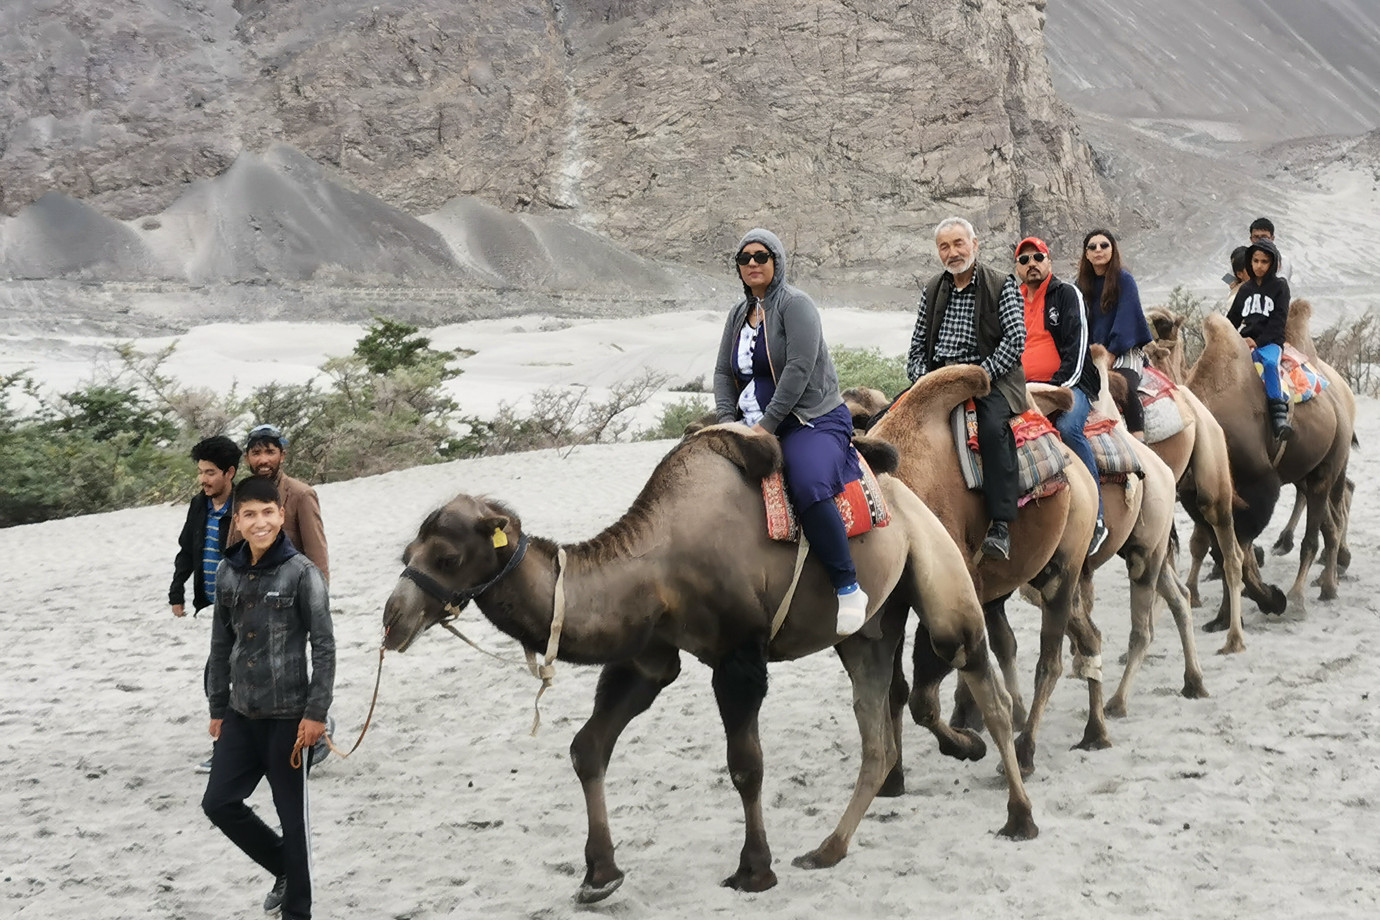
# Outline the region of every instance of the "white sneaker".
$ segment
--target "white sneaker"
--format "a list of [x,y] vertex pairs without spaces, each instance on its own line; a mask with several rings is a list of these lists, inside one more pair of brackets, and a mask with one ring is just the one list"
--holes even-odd
[[856,582],[838,592],[838,609],[836,625],[836,633],[841,636],[851,635],[863,626],[867,618],[868,597]]

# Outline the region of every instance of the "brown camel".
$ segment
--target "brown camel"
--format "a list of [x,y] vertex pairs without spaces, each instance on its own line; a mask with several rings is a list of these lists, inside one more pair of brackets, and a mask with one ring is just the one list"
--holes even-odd
[[[531,651],[547,649],[558,595],[565,599],[559,654],[572,662],[603,664],[591,716],[572,741],[571,758],[584,790],[589,826],[585,850],[587,871],[576,900],[589,903],[609,896],[624,880],[615,860],[604,790],[605,771],[619,734],[679,675],[682,650],[707,663],[728,741],[728,772],[742,799],[746,829],[738,868],[723,884],[755,892],[775,886],[760,797],[764,769],[756,720],[767,686],[767,661],[793,659],[836,646],[852,681],[854,709],[862,739],[862,764],[853,796],[836,828],[818,848],[794,861],[805,868],[831,867],[844,857],[853,833],[899,755],[893,743],[899,719],[888,698],[909,607],[919,611],[933,656],[959,671],[978,699],[1006,769],[1010,794],[1004,836],[1030,838],[1038,834],[1016,762],[1007,697],[990,666],[981,609],[958,550],[935,518],[900,481],[880,475],[892,522],[850,542],[860,582],[874,603],[869,624],[842,641],[835,633],[836,599],[822,565],[808,557],[780,631],[772,635],[773,616],[792,582],[797,547],[767,538],[760,478],[782,463],[778,440],[738,426],[714,426],[686,439],[662,460],[628,513],[595,538],[569,547],[523,534],[517,514],[502,505],[462,494],[427,518],[403,555],[407,566],[385,607],[386,647],[402,650],[445,615],[444,598],[461,607],[473,594],[481,613]],[[970,738],[950,732],[971,751]],[[520,564],[508,565],[525,544]]]
[[[1085,615],[1090,616],[1094,597],[1093,572],[1115,555],[1124,558],[1130,583],[1131,631],[1126,667],[1116,691],[1105,707],[1108,715],[1125,716],[1132,683],[1145,658],[1153,633],[1153,610],[1156,593],[1165,599],[1178,627],[1185,660],[1183,695],[1189,699],[1208,696],[1197,656],[1191,611],[1186,594],[1169,559],[1175,500],[1175,476],[1167,464],[1148,445],[1128,437],[1144,471],[1144,478],[1130,477],[1126,483],[1100,482],[1107,540],[1085,563],[1080,581],[1080,601]],[[1092,360],[1101,373],[1101,391],[1093,408],[1110,417],[1122,420],[1110,391],[1112,357],[1106,349],[1096,344],[1090,348]],[[1051,386],[1034,384],[1028,386],[1037,405],[1044,409],[1043,400]]]
[[[1004,612],[1005,599],[1027,582],[1036,589],[1042,610],[1041,644],[1031,707],[1016,745],[1022,772],[1033,773],[1037,731],[1045,708],[1062,671],[1062,641],[1067,631],[1084,666],[1089,695],[1089,715],[1083,738],[1075,747],[1092,750],[1110,746],[1104,715],[1099,632],[1076,604],[1078,579],[1092,536],[1097,513],[1096,484],[1078,459],[1068,452],[1069,489],[1025,505],[1011,528],[1012,559],[1003,561],[980,556],[979,547],[989,524],[981,494],[965,487],[948,422],[951,411],[969,398],[987,393],[990,384],[985,373],[976,366],[951,366],[926,374],[875,424],[870,433],[895,445],[901,454],[896,476],[908,485],[935,514],[970,560],[970,571],[984,605],[988,631],[1013,701],[1016,723],[1020,725],[1019,677],[1015,668],[1016,640]],[[928,651],[928,643],[916,642],[914,657],[914,689],[909,698],[914,721],[935,731],[942,722],[937,689],[950,667]],[[962,685],[952,723],[969,733],[976,723]],[[893,701],[898,707],[907,694],[899,669]],[[887,791],[902,786],[899,763]]]
[[[1265,397],[1246,344],[1224,318],[1214,314],[1204,320],[1205,350],[1189,373],[1187,384],[1216,417],[1226,434],[1232,477],[1241,500],[1234,516],[1238,544],[1248,546],[1259,536],[1272,515],[1282,483],[1299,483],[1307,495],[1308,517],[1298,573],[1286,602],[1302,607],[1306,574],[1317,553],[1319,532],[1324,542],[1324,570],[1320,579],[1322,599],[1336,597],[1338,555],[1345,518],[1345,475],[1354,426],[1343,396],[1331,385],[1314,399],[1293,407],[1294,436],[1280,449],[1266,422]],[[1282,613],[1287,599],[1279,589],[1262,583],[1255,553],[1243,553],[1244,591],[1268,613]],[[1208,541],[1195,532],[1194,551],[1196,556]],[[1190,576],[1190,589],[1196,586],[1196,564]]]

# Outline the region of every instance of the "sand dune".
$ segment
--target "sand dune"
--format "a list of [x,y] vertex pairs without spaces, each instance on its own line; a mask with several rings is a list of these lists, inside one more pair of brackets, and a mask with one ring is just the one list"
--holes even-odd
[[[1189,702],[1176,695],[1183,672],[1172,629],[1164,622],[1127,719],[1112,723],[1113,749],[1092,753],[1068,750],[1081,733],[1086,691],[1066,674],[1055,695],[1030,789],[1042,836],[1024,845],[997,839],[1005,796],[992,759],[968,765],[945,760],[913,725],[906,730],[909,794],[874,804],[845,863],[830,871],[798,871],[788,859],[815,846],[833,825],[854,781],[858,747],[843,670],[830,654],[774,668],[763,716],[766,819],[781,885],[761,895],[738,895],[716,885],[735,865],[743,827],[705,669],[694,662],[620,741],[609,776],[611,818],[627,883],[598,913],[626,918],[982,916],[987,917],[1371,917],[1380,891],[1380,854],[1373,829],[1380,790],[1380,740],[1374,732],[1374,659],[1380,649],[1375,558],[1380,535],[1367,512],[1380,500],[1375,456],[1354,458],[1353,576],[1335,603],[1312,602],[1307,615],[1267,620],[1247,604],[1248,652],[1215,657],[1216,638],[1198,634],[1211,699]],[[208,751],[200,685],[209,621],[171,619],[164,598],[182,508],[152,507],[0,531],[0,675],[0,770],[11,780],[0,789],[5,913],[28,918],[256,918],[267,882],[211,828],[197,808],[205,780],[190,770]],[[443,633],[428,634],[408,654],[387,657],[376,725],[351,761],[328,760],[311,780],[319,917],[553,918],[588,914],[568,901],[583,873],[584,806],[565,749],[590,707],[596,670],[562,665],[537,738],[527,737],[535,684],[524,670],[487,660]],[[369,701],[383,603],[399,571],[398,553],[425,512],[460,489],[510,500],[534,532],[570,541],[591,536],[625,509],[668,444],[645,443],[464,461],[320,488],[333,562],[333,599],[340,650],[335,709],[342,738],[352,739]],[[1125,578],[1111,566],[1099,574],[1096,618],[1105,636],[1109,681],[1129,630]],[[1032,608],[1014,607],[1028,692],[1037,628]],[[1380,440],[1380,404],[1363,400],[1360,441]],[[465,628],[496,650],[514,650],[471,611]],[[1292,574],[1293,560],[1269,559],[1266,574],[1277,582]]]

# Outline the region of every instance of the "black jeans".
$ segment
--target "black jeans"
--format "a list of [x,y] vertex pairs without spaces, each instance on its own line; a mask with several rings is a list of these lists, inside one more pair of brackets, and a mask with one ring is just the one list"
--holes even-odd
[[985,396],[975,397],[979,450],[982,462],[984,499],[989,516],[994,521],[1012,522],[1016,519],[1019,484],[1015,440],[1010,425],[1013,414],[1005,397],[998,392],[991,392]]
[[[230,709],[222,722],[221,735],[214,747],[211,771],[202,804],[206,816],[240,849],[275,878],[286,875],[287,880],[283,908],[283,918],[307,920],[311,917],[310,834],[307,788],[309,752],[304,751],[303,767],[293,768],[290,762],[300,719],[249,719]],[[281,836],[266,825],[244,802],[265,776],[269,782],[282,830]]]
[[1144,411],[1139,398],[1138,392],[1141,381],[1141,373],[1129,368],[1113,368],[1112,370],[1120,375],[1126,380],[1128,388],[1128,396],[1125,406],[1125,420],[1128,430],[1132,432],[1144,432]]

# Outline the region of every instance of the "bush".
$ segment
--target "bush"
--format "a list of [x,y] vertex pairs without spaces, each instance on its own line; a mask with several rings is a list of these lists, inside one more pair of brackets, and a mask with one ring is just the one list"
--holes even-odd
[[640,431],[636,436],[638,440],[678,439],[683,436],[687,427],[693,422],[697,422],[713,408],[706,398],[696,396],[683,398],[664,407],[655,425]]
[[1171,290],[1166,308],[1175,313],[1186,317],[1179,333],[1183,341],[1185,366],[1190,367],[1196,363],[1205,346],[1205,339],[1203,331],[1203,322],[1210,313],[1215,312],[1209,305],[1206,298],[1192,293],[1183,285],[1179,285]]
[[856,387],[868,387],[880,390],[890,398],[895,396],[911,385],[905,369],[906,360],[904,354],[886,358],[878,349],[839,348],[830,350],[838,373],[840,390],[846,390]]
[[547,387],[534,394],[530,411],[521,415],[513,404],[503,403],[493,421],[478,423],[464,442],[478,449],[479,454],[488,455],[616,441],[626,433],[632,421],[625,414],[647,401],[666,381],[666,375],[647,370],[637,377],[614,386],[605,401],[587,404],[588,389]]
[[1315,337],[1314,345],[1320,358],[1337,370],[1358,395],[1380,396],[1380,319],[1374,311],[1370,311],[1353,320],[1343,317],[1336,323]]

